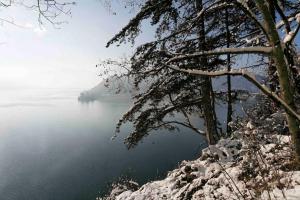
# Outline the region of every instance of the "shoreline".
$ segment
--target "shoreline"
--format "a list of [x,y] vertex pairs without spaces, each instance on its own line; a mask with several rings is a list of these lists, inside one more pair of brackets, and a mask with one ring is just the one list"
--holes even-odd
[[[230,138],[222,139],[215,145],[211,145],[203,150],[200,158],[192,161],[182,161],[179,167],[169,172],[165,179],[150,182],[139,187],[137,183],[129,181],[125,184],[114,184],[109,195],[97,200],[128,200],[151,199],[170,199],[174,200],[197,199],[211,200],[216,199],[283,199],[294,200],[299,199],[300,193],[300,172],[293,169],[293,160],[292,149],[290,143],[290,136],[281,135],[283,128],[272,125],[279,120],[283,121],[283,114],[278,112],[266,118],[259,124],[248,121],[241,122]],[[276,129],[271,134],[269,128]]]

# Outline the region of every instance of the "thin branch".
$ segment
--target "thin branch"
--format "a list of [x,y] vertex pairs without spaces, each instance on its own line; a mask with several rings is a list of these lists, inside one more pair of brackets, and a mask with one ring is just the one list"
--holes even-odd
[[292,41],[294,41],[296,37],[299,32],[300,28],[300,22],[297,27],[294,31],[293,31],[288,34],[291,34],[291,36],[286,43],[290,44],[294,42]]
[[284,13],[284,11],[279,7],[281,6],[279,6],[277,1],[273,1],[275,6],[275,8],[280,16],[285,26],[286,31],[287,35],[291,30],[291,28],[287,17]]
[[181,69],[177,67],[167,66],[168,67],[174,70],[195,75],[206,76],[215,77],[228,75],[235,76],[242,76],[252,83],[258,88],[266,95],[276,102],[283,106],[285,110],[299,120],[300,120],[300,115],[283,100],[268,88],[257,81],[255,77],[252,74],[245,70],[230,70],[232,71],[223,70],[211,72],[200,70],[195,70]]
[[177,124],[185,127],[190,129],[194,131],[198,134],[204,136],[206,135],[202,133],[198,130],[198,129],[193,126],[192,125],[177,121],[165,121],[165,123],[161,125],[172,124]]
[[10,7],[12,4],[12,0],[8,0],[10,1],[7,3],[2,2],[1,0],[0,5],[1,6],[6,7]]
[[9,20],[9,19],[0,18],[0,23],[1,25],[6,24],[4,23],[10,24],[17,27],[24,29],[28,29],[28,27],[20,25],[21,24],[17,24],[16,21],[15,23],[13,19]]
[[[182,123],[181,125],[185,126],[191,129],[197,133],[201,135],[206,135],[204,134],[200,131],[199,130],[198,128],[193,125],[188,114],[185,110],[181,108],[180,110],[186,119],[187,123]],[[174,107],[176,105],[172,98],[171,94],[167,95],[169,96],[170,101]]]
[[[294,13],[291,15],[287,17],[286,17],[289,23],[290,23],[296,20],[297,18],[296,17],[299,13],[295,12],[297,13]],[[282,20],[278,22],[277,21],[276,28],[279,29],[283,26],[285,25],[284,21]]]
[[262,31],[269,41],[269,35],[268,37],[267,30],[265,28],[264,24],[259,21],[256,17],[255,13],[253,13],[247,4],[247,2],[242,0],[239,0],[235,1],[236,4],[241,7],[245,14],[251,19],[255,22]]

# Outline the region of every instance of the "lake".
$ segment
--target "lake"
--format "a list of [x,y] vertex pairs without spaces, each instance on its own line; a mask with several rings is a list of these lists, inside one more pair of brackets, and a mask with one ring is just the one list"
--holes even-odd
[[179,132],[160,131],[151,135],[135,148],[128,151],[122,141],[130,131],[130,127],[123,127],[123,132],[114,140],[110,140],[113,135],[116,122],[129,107],[129,103],[123,102],[96,102],[83,104],[76,100],[81,90],[67,90],[47,89],[45,90],[2,90],[0,102],[0,200],[7,200],[93,200],[101,193],[105,192],[109,184],[121,176],[128,176],[142,184],[149,180],[158,179],[177,166],[179,162],[185,159],[189,160],[197,158],[205,144],[203,138],[187,129],[183,129]]

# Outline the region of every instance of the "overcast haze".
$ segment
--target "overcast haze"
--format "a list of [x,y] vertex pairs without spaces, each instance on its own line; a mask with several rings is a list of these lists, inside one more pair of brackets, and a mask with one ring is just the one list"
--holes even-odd
[[130,12],[120,5],[114,5],[119,12],[115,16],[97,0],[86,0],[84,1],[79,1],[76,6],[72,8],[72,18],[64,17],[63,20],[67,20],[69,24],[64,24],[59,27],[62,29],[55,29],[51,24],[46,23],[43,29],[39,27],[36,13],[22,7],[14,7],[1,10],[0,17],[8,19],[13,18],[16,23],[27,28],[22,28],[3,23],[0,27],[0,88],[89,88],[95,86],[101,79],[98,75],[100,70],[95,67],[100,59],[111,58],[117,58],[125,54],[129,55],[133,50],[127,47],[119,47],[105,48],[106,42],[127,23],[130,16]]
[[[21,28],[5,23],[0,26],[0,89],[25,88],[74,88],[87,89],[93,87],[101,81],[101,77],[97,76],[100,72],[95,66],[101,59],[122,57],[125,55],[129,55],[133,52],[133,48],[129,45],[126,46],[105,48],[106,42],[125,25],[133,14],[120,3],[115,3],[112,7],[119,12],[114,16],[99,0],[85,0],[83,1],[77,1],[77,5],[72,8],[72,17],[65,17],[57,20],[65,20],[69,23],[61,25],[59,29],[55,29],[50,23],[45,23],[44,27],[39,27],[36,13],[21,6],[17,7],[3,8],[0,13],[0,17],[6,19],[14,19],[14,22],[27,28]],[[151,32],[149,28],[144,29],[146,33],[137,41],[144,41],[148,39]],[[299,42],[299,35],[296,41]]]

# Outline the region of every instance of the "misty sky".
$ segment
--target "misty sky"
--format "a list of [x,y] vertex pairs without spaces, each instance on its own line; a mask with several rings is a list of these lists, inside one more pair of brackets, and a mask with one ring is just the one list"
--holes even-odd
[[[0,13],[0,18],[10,19],[14,19],[15,23],[27,28],[21,28],[5,23],[0,26],[0,88],[73,88],[78,88],[87,89],[93,87],[103,79],[97,75],[101,72],[94,66],[102,59],[123,57],[132,53],[133,49],[130,45],[118,47],[105,48],[106,42],[125,25],[133,14],[122,5],[118,4],[113,5],[113,9],[117,11],[117,15],[113,15],[99,0],[83,0],[78,2],[76,6],[72,8],[72,17],[66,17],[62,20],[67,20],[68,24],[61,25],[59,29],[55,29],[51,24],[47,23],[40,29],[37,18],[37,13],[20,6],[8,8],[3,8]],[[138,41],[143,41],[150,38],[148,33],[150,29],[146,29],[147,34],[142,36]],[[296,41],[299,42],[299,35]]]
[[95,67],[100,59],[121,57],[126,54],[128,55],[134,50],[129,45],[121,47],[105,48],[106,42],[127,23],[132,14],[121,5],[114,5],[114,9],[118,11],[117,15],[113,15],[99,0],[85,0],[78,2],[76,6],[72,8],[72,18],[64,17],[63,19],[68,21],[68,24],[62,24],[60,29],[56,29],[50,24],[45,24],[44,28],[40,28],[37,19],[37,15],[32,11],[20,6],[1,10],[0,17],[8,19],[13,18],[14,22],[27,28],[21,28],[11,25],[3,23],[0,27],[0,88],[80,88],[87,89],[94,86],[102,80],[98,75],[100,70]]

